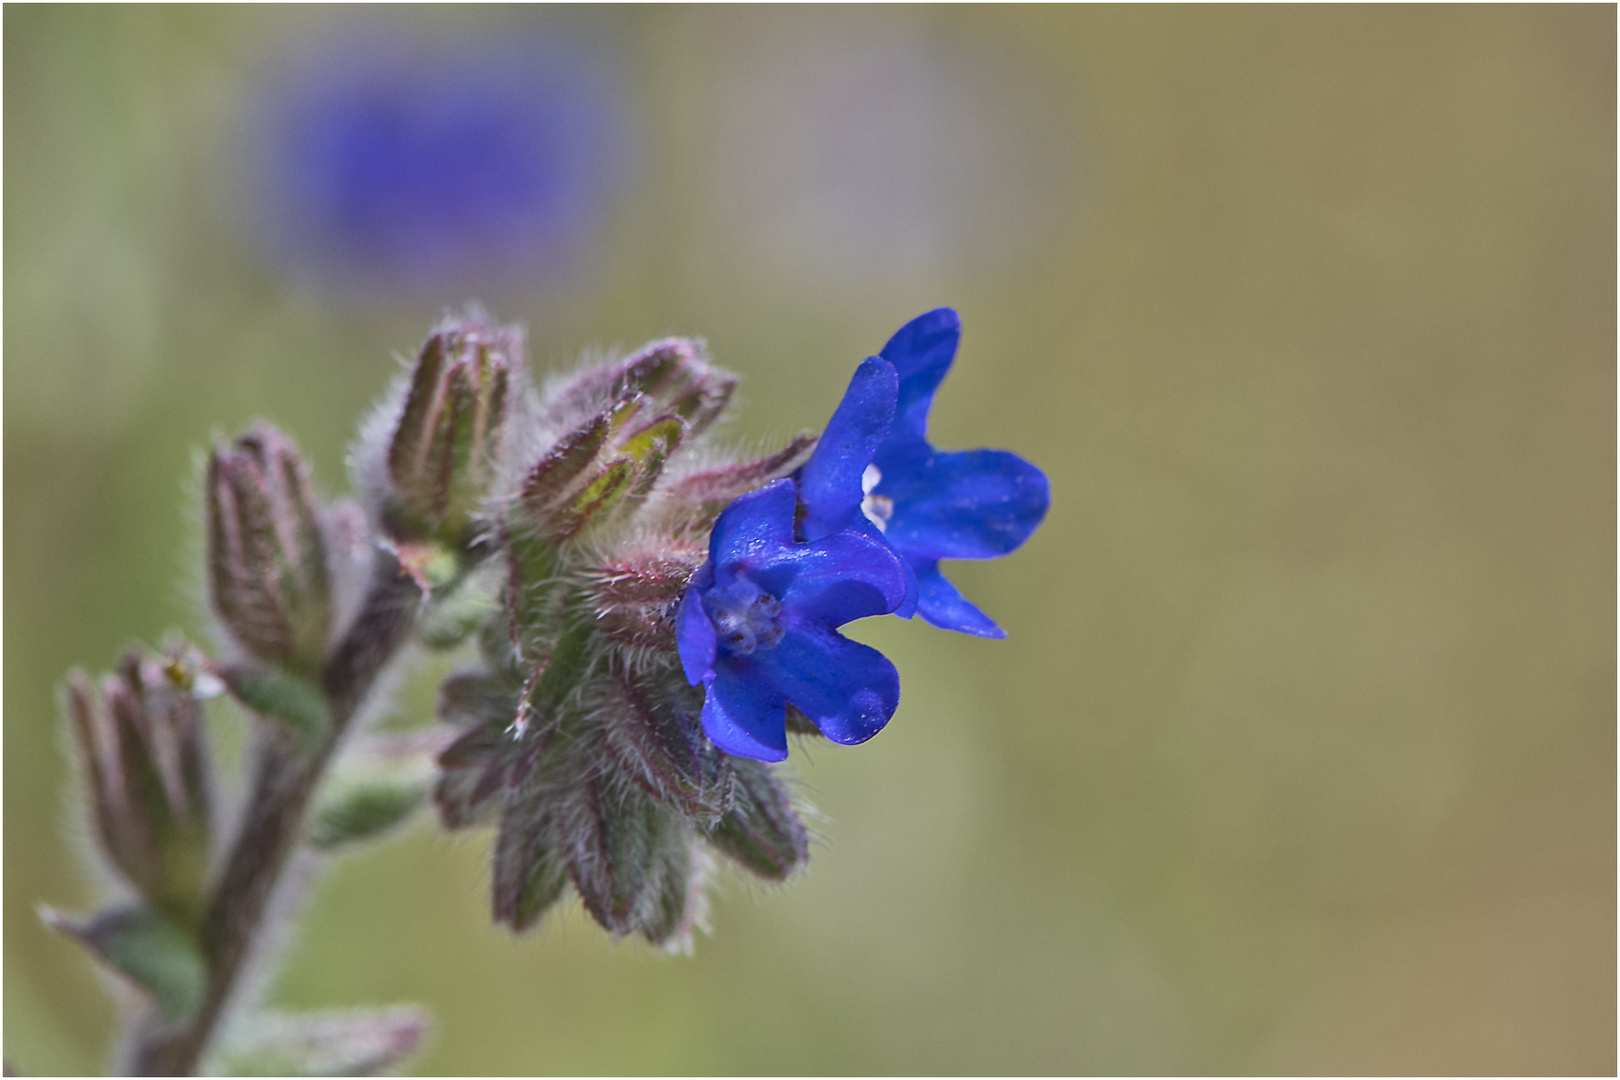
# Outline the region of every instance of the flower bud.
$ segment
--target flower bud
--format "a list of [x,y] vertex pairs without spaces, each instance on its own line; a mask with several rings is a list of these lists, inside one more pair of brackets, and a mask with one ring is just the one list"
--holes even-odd
[[654,649],[672,653],[675,649],[674,616],[691,575],[704,559],[705,553],[700,549],[685,550],[675,549],[614,560],[590,571],[591,599],[597,618],[597,629],[610,640],[625,647]]
[[261,660],[303,671],[318,669],[328,642],[332,621],[331,590],[320,508],[297,448],[285,435],[269,425],[259,425],[230,444],[217,444],[207,465],[208,570],[212,604],[228,631],[247,652]]
[[659,479],[665,464],[689,432],[685,420],[672,413],[654,413],[655,403],[639,395],[591,418],[558,441],[525,477],[513,521],[521,526],[524,534],[550,544],[568,542],[593,522],[606,519],[626,497],[643,498]]
[[627,359],[594,367],[577,375],[553,395],[546,412],[554,424],[565,425],[574,422],[571,418],[613,410],[639,397],[645,398],[653,411],[680,416],[693,436],[707,429],[725,410],[736,388],[736,378],[708,364],[701,341],[673,338],[650,343]]
[[480,531],[478,516],[493,481],[501,447],[513,370],[522,365],[522,332],[516,327],[496,328],[475,315],[442,323],[422,348],[386,454],[387,490],[380,513],[385,528],[396,543],[437,548],[457,559],[466,558]]
[[686,339],[673,338],[651,343],[624,362],[618,380],[618,394],[641,393],[659,403],[663,409],[680,417],[695,436],[705,430],[724,412],[735,390],[738,380],[713,368],[704,357],[701,343]]
[[84,764],[92,819],[101,850],[132,885],[155,904],[186,912],[201,894],[209,863],[211,819],[208,765],[194,692],[170,674],[182,670],[132,652],[123,661],[117,673],[103,678],[99,693],[82,671],[71,674],[67,690],[67,707]]
[[593,523],[610,519],[621,504],[632,504],[650,494],[671,455],[713,423],[729,403],[737,381],[706,363],[698,343],[678,338],[650,344],[628,359],[587,369],[552,392],[542,411],[545,425],[566,432],[538,461],[525,478],[512,517],[520,532],[551,546],[568,542]]
[[602,412],[557,442],[529,472],[507,516],[505,534],[509,572],[505,600],[512,639],[525,654],[553,633],[566,605],[555,588],[564,550],[590,528],[618,519],[618,509],[640,505],[661,475],[664,465],[686,437],[686,422],[672,413],[648,417],[648,399],[638,395],[611,411]]

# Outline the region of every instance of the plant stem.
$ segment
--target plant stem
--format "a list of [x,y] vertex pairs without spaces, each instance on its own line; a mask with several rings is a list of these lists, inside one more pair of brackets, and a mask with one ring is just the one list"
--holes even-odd
[[135,1075],[190,1075],[195,1071],[228,1010],[242,973],[265,929],[268,907],[303,836],[310,802],[351,721],[366,701],[382,670],[408,639],[420,608],[421,590],[392,554],[379,551],[370,590],[358,616],[322,671],[322,687],[329,702],[332,724],[314,746],[281,729],[266,731],[259,744],[251,797],[227,862],[209,900],[199,938],[210,969],[205,996],[197,1011],[177,1025],[164,1022],[154,1011],[140,1017],[134,1030],[128,1068]]

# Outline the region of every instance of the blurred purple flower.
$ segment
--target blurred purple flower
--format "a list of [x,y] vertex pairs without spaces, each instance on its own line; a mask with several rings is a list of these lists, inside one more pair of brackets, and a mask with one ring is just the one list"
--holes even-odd
[[425,292],[482,285],[515,277],[553,282],[575,270],[625,174],[628,127],[627,107],[601,56],[587,49],[534,40],[410,41],[355,36],[320,50],[295,67],[268,98],[264,123],[253,126],[256,182],[265,235],[279,260],[295,272],[347,290],[398,287]]

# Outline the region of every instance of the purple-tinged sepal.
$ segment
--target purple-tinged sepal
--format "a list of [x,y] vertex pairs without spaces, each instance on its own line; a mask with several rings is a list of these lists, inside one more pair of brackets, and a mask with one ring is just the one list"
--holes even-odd
[[[432,795],[443,828],[453,831],[484,823],[502,810],[505,790],[503,764],[510,739],[502,724],[488,724],[472,728],[461,736],[438,757],[439,774]],[[516,693],[512,697],[512,713],[516,708]]]
[[568,866],[564,853],[559,851],[554,818],[559,803],[544,789],[536,789],[509,800],[497,831],[493,860],[492,913],[495,920],[520,933],[529,929],[562,897],[569,884]]
[[651,342],[626,359],[594,366],[557,385],[548,393],[542,420],[560,426],[573,425],[582,417],[612,411],[638,399],[645,400],[647,410],[679,416],[693,436],[701,434],[722,415],[733,395],[738,380],[710,363],[701,342],[681,337]]
[[773,881],[785,880],[808,861],[810,835],[792,795],[765,763],[739,758],[734,764],[736,794],[734,805],[708,834],[708,841],[754,875]]
[[589,778],[577,784],[558,806],[558,836],[567,862],[569,878],[588,912],[603,928],[618,937],[638,932],[652,944],[682,948],[681,938],[698,919],[704,863],[693,858],[694,835],[679,815],[670,812],[637,788],[615,785],[606,778]]
[[610,560],[588,570],[589,600],[595,612],[598,631],[607,639],[625,648],[674,653],[676,649],[675,615],[690,578],[704,557],[701,551],[672,546],[664,551],[649,550]]
[[790,476],[807,461],[817,446],[818,436],[809,432],[801,432],[779,451],[751,461],[708,468],[685,475],[669,487],[669,502],[677,527],[684,533],[706,534],[722,510],[734,500],[775,480]]
[[700,826],[712,825],[731,808],[733,799],[732,758],[720,751],[705,735],[701,724],[702,694],[687,686],[673,669],[661,669],[643,676],[621,671],[609,679],[601,711],[604,746],[623,774],[660,802],[675,809]]

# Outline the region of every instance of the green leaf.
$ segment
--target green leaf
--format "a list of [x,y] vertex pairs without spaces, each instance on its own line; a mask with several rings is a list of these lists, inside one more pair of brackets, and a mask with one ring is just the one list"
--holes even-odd
[[484,590],[464,586],[443,597],[436,595],[419,621],[417,628],[418,637],[425,646],[435,649],[448,649],[460,644],[488,618],[498,610],[497,602]]
[[552,707],[574,688],[588,671],[592,657],[589,647],[593,637],[594,620],[587,615],[577,614],[567,623],[546,660],[544,669],[519,702],[519,715],[549,714]]
[[[549,627],[555,617],[559,595],[558,581],[559,553],[553,540],[527,532],[516,532],[509,538],[508,551],[511,579],[506,602],[510,605],[509,616],[526,640],[534,637],[540,629]],[[485,625],[494,626],[493,620]]]
[[48,925],[80,941],[108,965],[150,993],[167,1020],[178,1020],[192,1013],[202,1000],[209,979],[206,961],[195,939],[177,924],[150,908],[140,906],[109,910],[82,922],[48,909],[41,909],[41,917]]
[[321,690],[306,680],[277,669],[253,669],[233,667],[224,671],[224,680],[235,697],[252,710],[279,720],[310,743],[315,743],[325,737],[333,725],[328,701]]
[[403,822],[426,801],[430,786],[425,779],[403,778],[379,778],[366,782],[345,785],[317,808],[310,826],[309,840],[317,849],[328,850],[379,837]]
[[372,1076],[395,1072],[420,1047],[432,1024],[425,1011],[415,1006],[398,1006],[386,1009],[336,1010],[294,1014],[265,1012],[255,1016],[242,1025],[237,1036],[208,1062],[211,1074],[250,1076]]

